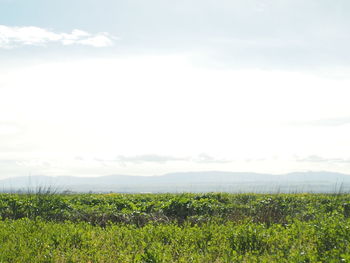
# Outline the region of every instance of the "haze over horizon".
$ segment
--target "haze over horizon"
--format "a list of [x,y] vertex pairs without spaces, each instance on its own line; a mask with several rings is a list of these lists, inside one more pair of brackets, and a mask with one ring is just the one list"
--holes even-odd
[[154,0],[145,1],[79,0],[43,1],[0,0],[0,179],[28,175],[49,175],[98,176],[113,174],[152,175],[189,171],[212,171],[251,172],[281,174],[298,171],[329,171],[350,174],[350,109],[349,105],[350,69],[350,16],[350,2],[343,0],[332,1],[320,0],[301,1],[289,0],[184,1]]

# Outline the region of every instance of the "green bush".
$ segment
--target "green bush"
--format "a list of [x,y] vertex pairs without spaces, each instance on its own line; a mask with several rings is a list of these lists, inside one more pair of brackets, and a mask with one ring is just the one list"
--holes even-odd
[[265,195],[255,194],[161,194],[157,195],[145,194],[126,195],[122,194],[93,195],[64,195],[44,193],[26,195],[14,194],[0,194],[0,262],[201,262],[350,262],[350,195],[292,194]]

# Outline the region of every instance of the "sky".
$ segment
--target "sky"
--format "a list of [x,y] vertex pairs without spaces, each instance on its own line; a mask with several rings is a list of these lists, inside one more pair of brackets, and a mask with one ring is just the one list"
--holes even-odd
[[148,0],[62,0],[58,1],[36,0],[0,0],[0,178],[34,175],[49,175],[98,176],[115,174],[138,175],[156,175],[185,171],[210,171],[255,172],[279,174],[300,171],[330,171],[350,174],[350,50],[350,2],[346,0],[224,0],[220,1],[208,0]]

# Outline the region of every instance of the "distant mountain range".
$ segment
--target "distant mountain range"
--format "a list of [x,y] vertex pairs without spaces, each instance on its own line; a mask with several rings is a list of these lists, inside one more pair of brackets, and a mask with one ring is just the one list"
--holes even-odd
[[154,193],[169,192],[350,192],[350,175],[330,172],[300,172],[277,175],[253,173],[221,172],[219,171],[207,171],[203,172],[192,172],[172,173],[159,176],[143,176],[113,175],[97,177],[85,177],[63,176],[52,177],[46,176],[32,176],[11,178],[0,180],[0,191],[6,192],[45,189],[51,189],[59,192],[63,191],[82,192],[118,192],[127,193],[150,192]]

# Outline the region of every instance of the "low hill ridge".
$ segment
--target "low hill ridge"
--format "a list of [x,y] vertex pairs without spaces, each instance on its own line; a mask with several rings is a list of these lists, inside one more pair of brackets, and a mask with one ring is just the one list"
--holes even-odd
[[11,178],[0,180],[0,190],[6,191],[24,189],[31,189],[40,187],[45,188],[55,188],[59,190],[67,190],[83,192],[91,191],[104,192],[114,191],[117,192],[182,192],[186,191],[197,192],[220,191],[231,192],[235,192],[239,191],[244,192],[262,192],[266,191],[271,192],[272,188],[284,192],[288,189],[291,191],[310,191],[314,192],[335,191],[337,187],[343,190],[350,190],[350,175],[339,173],[322,171],[298,172],[277,175],[257,173],[240,172],[204,171],[202,172],[190,172],[170,173],[159,176],[110,175],[98,177],[86,177],[60,176],[52,177],[43,175]]

